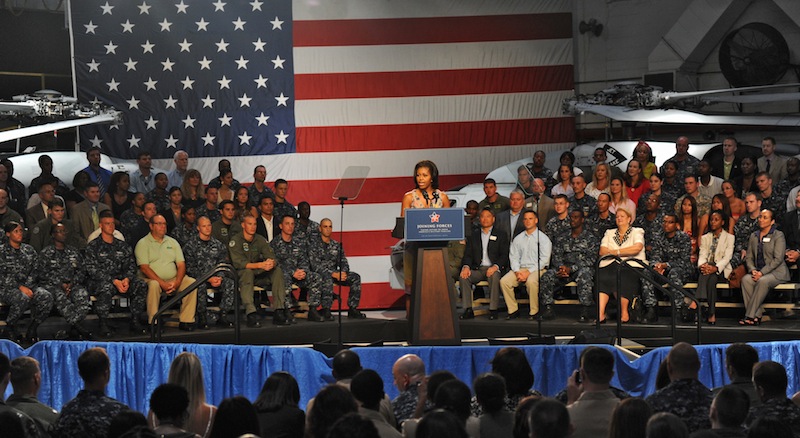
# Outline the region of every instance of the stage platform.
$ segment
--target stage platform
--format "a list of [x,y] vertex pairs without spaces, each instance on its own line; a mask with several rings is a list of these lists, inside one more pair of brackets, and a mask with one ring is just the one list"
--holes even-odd
[[[584,331],[596,329],[594,324],[577,323],[578,309],[574,306],[557,306],[557,319],[539,322],[522,318],[509,321],[505,320],[506,313],[500,312],[498,320],[491,321],[483,315],[471,320],[459,321],[461,336],[466,345],[487,344],[489,339],[520,339],[532,334],[558,337],[560,342],[565,342]],[[758,327],[742,327],[737,324],[742,315],[740,309],[717,309],[717,326],[702,324],[698,343],[696,325],[678,322],[675,341],[684,341],[694,344],[721,344],[735,342],[758,342],[795,340],[800,339],[800,314],[777,317],[773,315],[771,320]],[[273,326],[268,316],[260,328],[246,328],[242,319],[241,344],[278,346],[307,345],[326,341],[335,343],[339,337],[337,321],[318,323],[299,319],[295,326]],[[350,320],[343,314],[342,323],[343,343],[364,344],[382,342],[386,345],[404,345],[409,339],[409,325],[402,310],[374,310],[364,312],[369,318],[362,320]],[[639,324],[631,323],[622,325],[620,336],[641,345],[637,352],[647,351],[654,348],[673,344],[668,309],[661,308],[659,322],[652,324]],[[160,339],[163,343],[234,344],[234,329],[212,326],[210,330],[180,331],[176,328],[167,328]],[[150,342],[150,336],[132,335],[128,332],[128,319],[118,318],[112,321],[117,328],[115,335],[108,339],[95,339],[101,341],[125,341]],[[67,328],[61,317],[50,317],[39,329],[41,338],[53,340],[57,331]],[[609,319],[608,323],[599,326],[605,331],[616,331],[616,321]],[[92,331],[96,331],[97,319],[88,319],[85,325]]]

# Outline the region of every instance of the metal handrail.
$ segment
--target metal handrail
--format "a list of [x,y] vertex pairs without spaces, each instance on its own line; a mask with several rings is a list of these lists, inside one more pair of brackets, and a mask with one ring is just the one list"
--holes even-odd
[[150,321],[151,341],[152,342],[161,341],[161,330],[157,328],[157,322],[162,314],[199,287],[206,282],[213,276],[221,272],[226,273],[234,280],[234,331],[235,335],[234,344],[240,344],[240,328],[239,313],[240,301],[238,280],[238,275],[233,266],[229,263],[221,263],[198,278],[184,290],[178,292],[160,306],[158,310]]
[[[671,304],[671,337],[674,342],[677,330],[675,306],[674,301],[675,295],[674,291],[680,291],[684,297],[687,297],[696,304],[696,314],[697,344],[701,344],[701,308],[700,303],[696,296],[692,293],[683,288],[683,285],[677,285],[661,274],[655,271],[650,265],[643,261],[635,258],[623,259],[617,255],[609,254],[600,257],[595,266],[595,278],[598,278],[601,261],[612,260],[622,265],[625,269],[629,269],[639,277],[653,284],[655,288],[669,297]],[[621,310],[621,277],[617,274],[617,308]],[[621,343],[621,318],[618,316],[616,327],[617,343]],[[632,262],[638,265],[650,273],[652,277],[646,275],[642,272],[629,264],[628,262]],[[674,290],[669,290],[662,285],[664,282]],[[596,301],[599,316],[599,298]],[[598,317],[596,328],[600,329]]]

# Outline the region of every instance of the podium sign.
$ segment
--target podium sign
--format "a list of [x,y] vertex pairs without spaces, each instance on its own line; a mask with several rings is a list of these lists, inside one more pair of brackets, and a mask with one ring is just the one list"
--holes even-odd
[[436,241],[464,240],[465,236],[464,223],[464,210],[460,208],[430,208],[426,209],[405,209],[405,237],[407,241],[423,242]]

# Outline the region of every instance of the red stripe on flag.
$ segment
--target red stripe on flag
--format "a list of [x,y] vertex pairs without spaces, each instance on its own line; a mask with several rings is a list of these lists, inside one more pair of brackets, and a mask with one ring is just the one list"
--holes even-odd
[[[410,168],[408,177],[380,178],[368,178],[355,202],[359,204],[398,202],[397,216],[400,212],[399,204],[402,200],[403,195],[414,187],[414,183]],[[289,192],[287,197],[292,203],[296,204],[302,201],[306,201],[313,205],[337,205],[338,201],[331,196],[339,180],[294,180],[289,182]],[[445,190],[455,186],[482,181],[486,173],[480,174],[440,175],[440,189]]]
[[551,66],[453,70],[353,73],[319,74],[295,74],[295,89],[296,99],[332,99],[456,95],[528,92],[539,92],[571,89],[573,85],[573,65]]
[[[390,247],[397,243],[398,239],[391,236],[391,230],[357,231],[345,231],[341,237],[337,228],[334,232],[332,237],[337,241],[341,240],[343,242],[345,253],[347,257],[365,256],[388,255],[391,253]],[[399,210],[395,213],[399,214]]]
[[572,38],[572,22],[570,13],[551,13],[545,14],[506,15],[421,18],[384,19],[293,21],[293,39],[295,47],[404,44],[470,42],[527,40]]
[[555,143],[574,142],[575,117],[556,118],[465,122],[421,124],[311,127],[300,127],[296,129],[298,153],[311,153],[326,152],[429,149]]
[[[362,285],[362,290],[359,308],[363,310],[376,309],[387,309],[391,308],[400,309],[404,308],[404,291],[392,289],[389,283],[368,283]],[[342,297],[343,309],[347,309],[347,299],[349,295],[349,288],[343,286],[342,291]],[[339,310],[336,301],[333,302],[332,310]]]

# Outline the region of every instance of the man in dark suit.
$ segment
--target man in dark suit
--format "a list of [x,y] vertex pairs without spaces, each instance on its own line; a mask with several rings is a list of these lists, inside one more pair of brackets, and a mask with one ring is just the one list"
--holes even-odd
[[51,204],[55,198],[55,190],[53,184],[49,181],[40,183],[38,193],[40,201],[26,210],[26,223],[32,225],[46,218]]
[[522,221],[522,213],[525,203],[524,194],[522,190],[518,188],[513,191],[510,195],[510,209],[497,213],[496,218],[495,225],[498,231],[503,233],[509,242],[520,233],[525,230]]
[[475,317],[472,308],[472,285],[484,280],[488,281],[490,292],[490,312],[489,319],[496,320],[500,293],[499,282],[503,272],[508,267],[510,245],[509,240],[503,231],[495,228],[495,216],[490,206],[480,212],[480,229],[473,231],[467,239],[459,281],[464,311],[459,319],[471,319]]
[[554,204],[554,200],[544,193],[546,187],[543,179],[535,178],[533,185],[534,195],[526,199],[525,198],[524,207],[527,210],[531,210],[536,212],[539,219],[539,230],[547,234],[547,224],[552,217],[556,216]]
[[[786,262],[790,265],[797,265],[798,261],[800,258],[800,216],[800,191],[795,197],[794,202],[797,209],[787,212],[784,216],[783,229],[786,241]],[[793,272],[792,275],[795,276],[797,272]]]
[[274,199],[269,195],[261,197],[259,207],[260,215],[257,219],[257,223],[256,234],[260,235],[266,238],[268,242],[272,241],[274,237],[280,235],[280,230],[274,216]]
[[110,209],[107,205],[100,202],[100,189],[97,183],[91,181],[86,184],[84,191],[85,200],[75,205],[70,212],[70,216],[78,229],[83,240],[88,241],[88,236],[99,227],[99,212]]
[[740,159],[736,155],[738,144],[737,140],[733,137],[728,137],[723,140],[722,147],[722,156],[715,156],[709,159],[709,163],[712,167],[711,171],[712,175],[720,178],[724,180],[732,180],[742,175],[740,167]]

